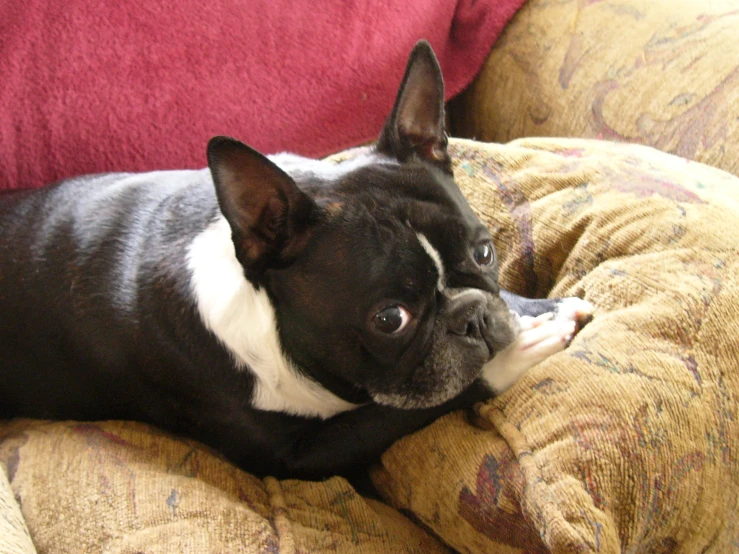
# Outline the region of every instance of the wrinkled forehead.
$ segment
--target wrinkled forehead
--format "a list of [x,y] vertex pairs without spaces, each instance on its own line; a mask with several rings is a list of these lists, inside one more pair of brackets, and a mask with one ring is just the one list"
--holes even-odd
[[436,273],[441,265],[455,265],[468,254],[470,244],[489,238],[489,233],[474,214],[451,176],[423,164],[388,165],[364,166],[346,175],[339,184],[334,196],[343,199],[340,220],[352,252],[358,253],[359,248],[376,260],[385,259],[388,266],[384,270],[391,275],[398,266],[407,273],[409,268],[428,269],[430,263]]
[[486,230],[472,210],[452,176],[434,167],[423,164],[407,164],[394,169],[383,172],[374,171],[368,168],[370,179],[377,184],[376,196],[381,197],[388,190],[398,195],[397,216],[405,219],[415,231],[427,234],[442,234],[450,239],[468,240],[472,236]]
[[355,203],[363,201],[389,207],[388,200],[404,198],[409,202],[413,199],[436,204],[437,208],[444,208],[455,212],[472,224],[476,221],[466,201],[451,176],[437,168],[421,162],[400,163],[395,159],[368,148],[358,148],[344,160],[337,162],[310,159],[290,154],[281,154],[270,156],[271,160],[276,163],[296,181],[299,187],[317,200],[330,200],[334,203],[333,210],[347,202]]
[[[438,257],[447,265],[455,263],[454,257],[465,253],[470,242],[490,236],[474,214],[451,176],[436,167],[419,162],[400,163],[393,159],[364,148],[349,159],[339,163],[307,159],[289,155],[273,157],[324,210],[331,220],[327,229],[334,258],[331,262],[350,270],[352,266],[363,266],[371,262],[375,271],[393,274],[395,267],[410,268],[431,263],[438,266]],[[429,252],[435,253],[436,259],[429,257]],[[382,263],[387,259],[387,269]]]
[[479,222],[473,213],[452,176],[433,166],[418,162],[401,164],[379,155],[364,160],[376,160],[378,163],[366,163],[356,166],[345,174],[336,182],[336,193],[353,202],[364,203],[378,210],[378,215],[389,217],[408,222],[415,226],[423,226],[430,219],[446,218],[470,227],[479,226]]

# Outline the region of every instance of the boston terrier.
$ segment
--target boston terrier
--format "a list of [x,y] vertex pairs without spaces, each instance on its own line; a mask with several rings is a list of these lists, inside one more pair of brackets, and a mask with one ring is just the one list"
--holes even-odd
[[375,146],[336,164],[282,153],[268,158],[232,138],[215,137],[207,145],[208,169],[77,177],[39,190],[4,194],[0,205],[0,416],[84,420],[119,419],[143,421],[203,442],[251,473],[283,477],[316,478],[353,472],[374,462],[397,438],[415,431],[452,409],[466,408],[508,388],[528,368],[563,348],[593,309],[583,299],[527,300],[499,289],[497,260],[490,233],[475,216],[454,181],[444,125],[444,93],[440,67],[428,43],[420,42],[413,50],[394,106]]

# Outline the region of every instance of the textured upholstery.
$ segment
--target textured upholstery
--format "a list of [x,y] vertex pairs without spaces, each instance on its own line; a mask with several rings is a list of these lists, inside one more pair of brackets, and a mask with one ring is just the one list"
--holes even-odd
[[515,17],[493,49],[478,78],[452,106],[454,135],[504,143],[525,136],[587,137],[639,143],[739,174],[739,51],[739,0],[696,1],[692,0],[529,0]]

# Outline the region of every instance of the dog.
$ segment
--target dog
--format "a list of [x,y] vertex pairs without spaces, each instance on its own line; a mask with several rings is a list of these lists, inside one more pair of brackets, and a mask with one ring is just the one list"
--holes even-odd
[[208,167],[202,170],[84,176],[38,190],[9,193],[0,197],[0,416],[84,420],[119,419],[143,421],[208,444],[242,468],[258,475],[315,479],[365,468],[399,437],[415,431],[451,410],[466,408],[508,388],[530,367],[562,349],[592,313],[592,305],[581,299],[525,299],[500,289],[492,234],[478,221],[453,179],[444,123],[444,90],[440,67],[429,44],[422,41],[413,49],[392,111],[374,147],[336,164],[283,153],[268,158],[235,139],[215,136],[207,145]]

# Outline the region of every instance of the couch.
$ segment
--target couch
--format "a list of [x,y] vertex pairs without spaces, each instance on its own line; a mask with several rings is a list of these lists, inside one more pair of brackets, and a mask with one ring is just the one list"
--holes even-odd
[[509,25],[473,84],[449,104],[450,126],[457,138],[451,144],[456,178],[476,212],[494,231],[504,287],[528,296],[580,294],[596,306],[595,318],[566,350],[532,369],[514,388],[479,409],[475,422],[456,412],[393,445],[370,475],[383,500],[362,497],[339,477],[320,482],[260,479],[241,471],[204,446],[138,423],[13,421],[0,425],[0,552],[54,552],[476,552],[531,553],[546,552],[721,553],[739,550],[739,309],[739,104],[739,0],[704,3],[681,0],[529,0]]

